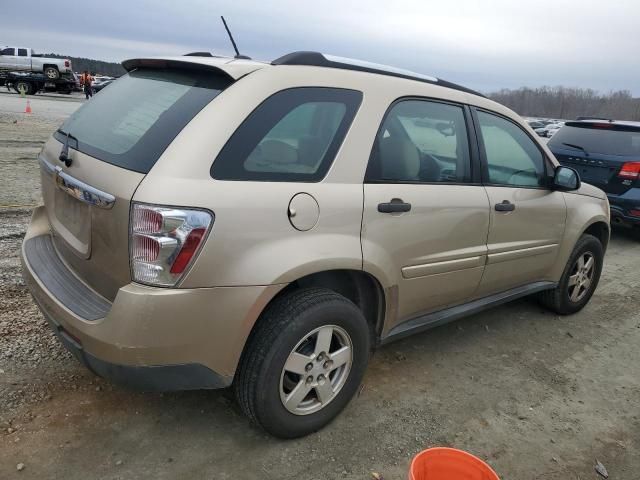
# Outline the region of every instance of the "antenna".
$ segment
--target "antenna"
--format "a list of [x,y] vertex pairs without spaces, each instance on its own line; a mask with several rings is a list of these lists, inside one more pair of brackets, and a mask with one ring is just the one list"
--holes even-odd
[[251,59],[250,57],[243,55],[241,55],[238,49],[234,39],[229,28],[228,27],[226,22],[224,18],[224,16],[221,16],[222,21],[232,44],[236,54],[234,58],[239,59]]

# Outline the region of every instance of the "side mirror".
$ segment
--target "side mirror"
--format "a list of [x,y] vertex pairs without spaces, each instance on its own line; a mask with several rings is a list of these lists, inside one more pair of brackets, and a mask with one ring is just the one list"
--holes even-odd
[[564,166],[558,166],[555,170],[553,181],[553,188],[557,190],[566,191],[571,191],[579,189],[581,185],[581,181],[578,172],[572,168]]

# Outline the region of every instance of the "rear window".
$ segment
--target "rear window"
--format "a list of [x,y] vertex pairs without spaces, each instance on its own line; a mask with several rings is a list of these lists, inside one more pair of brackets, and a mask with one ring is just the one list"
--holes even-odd
[[221,180],[311,182],[320,181],[327,172],[349,128],[362,98],[361,92],[351,90],[314,87],[304,87],[285,90],[274,94],[257,107],[234,133],[215,160],[211,168],[211,177]]
[[127,74],[98,93],[74,113],[62,126],[55,135],[58,140],[65,141],[67,133],[71,136],[69,146],[101,160],[126,169],[142,173],[148,173],[160,156],[177,135],[197,113],[230,84],[230,80],[213,72],[190,70],[172,70],[138,69]]
[[564,149],[573,147],[566,144],[582,147],[589,153],[595,153],[620,156],[636,156],[640,158],[640,128],[636,129],[629,127],[617,126],[615,130],[606,123],[606,128],[598,128],[588,124],[583,126],[577,126],[573,125],[566,125],[557,132],[548,143],[549,147],[555,147]]

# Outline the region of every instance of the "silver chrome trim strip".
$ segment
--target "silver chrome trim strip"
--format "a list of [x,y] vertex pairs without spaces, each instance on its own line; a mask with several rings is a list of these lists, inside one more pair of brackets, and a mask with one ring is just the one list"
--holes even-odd
[[483,255],[458,259],[411,266],[403,267],[401,270],[403,278],[410,279],[425,276],[452,272],[477,267],[484,266],[486,257]]
[[39,156],[39,161],[44,172],[52,176],[55,172],[55,166],[50,163],[47,161],[41,156]]
[[82,202],[99,208],[108,209],[112,208],[115,202],[115,196],[100,190],[85,183],[62,171],[62,167],[55,166],[40,156],[39,160],[44,172],[55,177],[56,186],[71,196]]
[[497,253],[491,253],[488,255],[487,264],[494,264],[518,259],[533,256],[554,253],[559,246],[558,244],[548,244],[550,245],[545,245],[509,251]]

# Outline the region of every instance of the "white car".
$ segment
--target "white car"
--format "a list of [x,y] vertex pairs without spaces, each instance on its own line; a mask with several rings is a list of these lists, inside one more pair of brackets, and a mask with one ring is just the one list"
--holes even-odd
[[551,137],[565,124],[563,123],[553,123],[555,124],[550,124],[545,127],[546,137],[550,138]]

